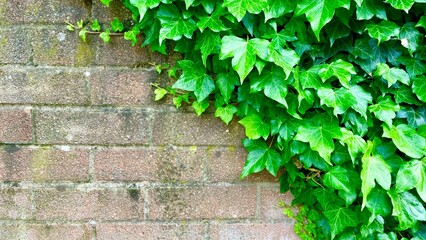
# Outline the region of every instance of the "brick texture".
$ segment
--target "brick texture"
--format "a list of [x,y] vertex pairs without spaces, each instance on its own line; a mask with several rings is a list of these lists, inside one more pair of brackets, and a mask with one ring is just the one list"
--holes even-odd
[[140,46],[144,36],[140,34],[138,43],[134,47],[121,36],[111,36],[111,43],[106,44],[95,34],[88,34],[86,43],[80,40],[78,31],[67,31],[65,20],[73,23],[98,19],[104,30],[114,17],[118,17],[129,26],[134,23],[130,12],[123,7],[121,1],[115,0],[107,8],[98,0],[0,0],[0,240],[18,239],[125,240],[176,240],[252,240],[297,239],[293,230],[293,221],[284,216],[278,202],[291,203],[292,195],[279,193],[279,176],[274,177],[265,171],[240,179],[247,154],[240,141],[245,137],[244,129],[235,118],[228,126],[213,116],[214,108],[209,108],[203,116],[197,117],[190,106],[186,105],[179,109],[174,108],[170,95],[161,101],[154,101],[153,84],[170,87],[175,80],[167,76],[167,71],[157,74],[154,65],[165,63],[173,65],[182,57],[177,53],[158,54]]
[[30,142],[32,138],[32,128],[31,115],[29,111],[25,110],[18,110],[0,109],[0,142],[14,142],[19,143]]

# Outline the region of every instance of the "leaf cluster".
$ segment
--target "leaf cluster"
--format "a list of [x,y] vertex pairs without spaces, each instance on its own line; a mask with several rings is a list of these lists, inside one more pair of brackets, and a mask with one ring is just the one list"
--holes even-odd
[[[173,70],[171,75],[178,77],[172,88],[156,88],[156,101],[171,92],[178,107],[184,102],[191,102],[198,115],[212,105],[216,115],[227,124],[236,116],[245,128],[247,138],[242,141],[249,154],[240,177],[265,170],[277,177],[280,168],[286,169],[280,177],[281,191],[291,191],[294,197],[293,204],[301,204],[307,209],[302,212],[310,224],[309,231],[301,231],[304,238],[325,239],[426,239],[426,40],[426,0],[303,0],[299,1],[281,0],[123,0],[124,5],[133,13],[135,24],[125,31],[124,38],[165,54],[169,43],[173,50],[182,53],[183,59],[178,62],[178,74]],[[101,0],[107,5],[112,0]]]

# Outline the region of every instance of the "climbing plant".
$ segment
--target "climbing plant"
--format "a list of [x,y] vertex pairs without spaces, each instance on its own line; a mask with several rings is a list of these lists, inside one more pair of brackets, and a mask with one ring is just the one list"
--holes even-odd
[[[117,18],[102,28],[96,20],[86,26],[82,21],[76,26],[69,25],[70,30],[78,29],[83,40],[89,31],[99,31],[101,38],[108,43],[111,34],[121,32],[134,45],[149,46],[151,50],[166,54],[169,47],[182,54],[182,59],[168,73],[177,80],[171,87],[156,85],[156,100],[172,94],[174,103],[178,108],[185,102],[191,105],[199,116],[210,106],[214,106],[216,116],[228,124],[236,117],[245,128],[246,138],[242,141],[249,154],[240,178],[265,169],[276,177],[284,169],[280,177],[281,192],[291,191],[294,197],[293,204],[303,205],[297,218],[296,231],[302,239],[426,239],[426,62],[426,0],[329,0],[125,0],[121,2],[132,12],[133,22],[124,24]],[[100,0],[107,6],[113,0]]]

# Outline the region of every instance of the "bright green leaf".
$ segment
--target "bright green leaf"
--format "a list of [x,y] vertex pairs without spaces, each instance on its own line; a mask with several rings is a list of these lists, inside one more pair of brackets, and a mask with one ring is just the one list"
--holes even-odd
[[168,92],[166,89],[162,88],[158,88],[154,91],[155,97],[155,101],[161,100]]
[[281,49],[283,48],[274,49],[272,45],[269,47],[270,53],[269,61],[274,63],[279,66],[284,70],[286,77],[287,78],[288,78],[295,65],[299,62],[300,58],[296,53],[296,52],[290,49]]
[[412,89],[413,87],[413,91],[421,101],[426,102],[426,76],[419,76],[414,79]]
[[99,37],[106,43],[109,43],[110,41],[110,30],[108,27],[105,31],[105,32],[100,33]]
[[325,81],[330,78],[334,76],[338,78],[343,87],[349,88],[350,86],[351,75],[356,73],[355,69],[351,63],[346,62],[340,59],[330,64],[325,64],[319,71],[319,75],[323,81]]
[[332,239],[338,234],[348,227],[353,227],[357,226],[359,221],[358,218],[358,214],[353,211],[344,207],[342,207],[330,206],[325,212],[324,210],[324,215],[326,216],[329,221],[329,224],[331,228],[331,237]]
[[377,63],[377,68],[374,74],[374,76],[381,77],[386,80],[387,80],[388,84],[388,88],[389,87],[399,81],[407,85],[411,84],[410,83],[410,79],[409,76],[404,70],[397,68],[390,68],[387,64],[381,63]]
[[94,31],[100,31],[101,29],[101,28],[97,19],[95,19],[90,26],[90,28]]
[[223,6],[228,8],[229,12],[240,22],[246,14],[246,12],[251,12],[249,13],[257,14],[266,9],[268,5],[268,0],[224,0]]
[[159,34],[159,40],[160,44],[166,39],[171,39],[175,41],[180,39],[184,36],[191,39],[193,33],[197,28],[196,23],[191,18],[187,19],[184,19],[180,12],[175,5],[171,4],[161,5],[157,12],[156,17],[160,20],[161,24],[161,28]]
[[407,125],[403,124],[400,124],[396,126],[386,127],[383,128],[384,132],[383,137],[391,138],[394,143],[398,149],[410,157],[415,158],[419,158],[423,157],[426,153],[426,140],[418,134],[414,129]]
[[379,44],[382,42],[390,40],[393,37],[397,37],[399,34],[400,29],[399,28],[395,23],[390,21],[386,20],[382,21],[378,24],[368,24],[366,25],[366,29],[371,37],[377,39]]
[[203,102],[194,101],[191,106],[195,111],[196,115],[199,116],[204,112],[205,112],[207,108],[208,108],[210,104],[209,105],[208,101],[201,101]]
[[295,11],[296,17],[305,13],[307,18],[310,23],[316,37],[320,40],[319,34],[322,28],[329,22],[330,22],[334,15],[337,8],[344,8],[349,9],[350,5],[350,0],[335,0],[331,1],[325,0],[303,0],[299,2]]
[[220,35],[217,33],[213,32],[209,30],[206,30],[197,38],[195,48],[196,50],[200,49],[201,51],[203,64],[206,66],[207,57],[212,54],[214,53],[218,53],[220,48],[221,40]]
[[384,122],[389,126],[392,126],[392,121],[396,116],[396,112],[400,110],[400,106],[399,105],[394,103],[392,99],[387,96],[382,99],[376,104],[372,105],[369,106],[369,110],[380,120]]
[[388,192],[388,194],[392,201],[393,208],[392,215],[396,217],[399,221],[399,225],[398,230],[405,230],[409,228],[414,226],[418,221],[426,221],[426,211],[422,203],[412,194],[408,192],[397,193],[396,191],[392,190]]
[[272,175],[276,176],[278,170],[282,163],[281,157],[276,151],[272,149],[263,148],[260,148],[249,151],[246,162],[240,177],[243,178],[247,177],[249,174],[259,172],[266,168]]
[[268,0],[268,4],[266,8],[264,9],[265,17],[265,22],[273,18],[278,18],[282,16],[287,13],[293,12],[296,6],[296,2],[291,0]]
[[386,0],[384,1],[390,4],[390,5],[396,9],[408,11],[412,6],[414,4],[415,0]]
[[374,16],[375,16],[381,19],[386,20],[387,18],[386,9],[385,11],[385,6],[382,1],[370,0],[364,0],[361,5],[356,6],[356,15],[358,20],[369,20]]
[[114,18],[112,22],[110,23],[111,29],[114,32],[120,32],[124,30],[124,26],[122,22],[117,18]]
[[140,17],[139,19],[141,22],[144,17],[147,10],[158,6],[160,4],[161,0],[129,0],[132,5],[138,9]]
[[105,6],[109,7],[109,5],[112,0],[100,0],[102,4],[107,5]]
[[269,135],[270,131],[270,127],[269,124],[265,123],[259,115],[255,114],[252,114],[245,117],[238,122],[245,127],[246,136],[250,139],[257,139],[261,137],[265,138],[266,140]]
[[349,152],[350,155],[353,163],[355,163],[356,156],[360,153],[364,153],[366,151],[367,145],[365,141],[361,136],[355,135],[350,131],[345,128],[341,128],[341,129],[343,136],[341,140],[342,143],[347,145]]
[[417,160],[412,160],[408,162],[405,162],[401,165],[396,178],[396,191],[400,193],[415,188],[422,200],[426,203],[426,158],[423,158],[421,161]]
[[323,88],[325,87],[318,89],[318,97],[320,98],[322,106],[323,105],[325,105],[334,109],[333,113],[337,117],[338,114],[343,114],[356,100],[354,96],[346,89],[345,88],[341,88],[336,91],[330,88]]
[[269,43],[268,41],[255,38],[248,41],[234,36],[226,36],[222,38],[222,43],[220,55],[221,60],[232,57],[232,66],[239,76],[242,83],[253,68],[256,61],[256,55],[263,59],[267,57],[268,53],[268,47]]
[[205,69],[201,66],[196,64],[189,60],[183,60],[179,62],[179,64],[184,72],[173,86],[173,88],[181,89],[188,91],[194,91],[198,101],[202,101],[208,97],[211,92],[215,89],[215,85],[213,79],[209,75],[205,73]]
[[388,190],[390,189],[391,181],[391,168],[382,157],[381,155],[374,154],[372,155],[373,148],[373,144],[370,140],[367,144],[367,149],[362,158],[362,168],[360,176],[362,181],[361,190],[363,196],[362,209],[366,206],[368,196],[372,189],[376,186],[376,181],[383,189]]
[[219,117],[228,125],[231,120],[232,120],[233,116],[237,111],[237,109],[235,106],[231,105],[227,105],[226,107],[220,107],[216,109],[215,113],[215,117]]

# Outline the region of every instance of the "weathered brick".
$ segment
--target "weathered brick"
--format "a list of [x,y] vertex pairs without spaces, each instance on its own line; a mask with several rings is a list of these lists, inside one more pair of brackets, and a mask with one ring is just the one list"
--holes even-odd
[[59,188],[55,189],[45,189],[35,190],[34,200],[36,205],[35,216],[37,220],[88,220],[92,219],[97,220],[142,220],[144,215],[144,198],[139,189],[114,189],[92,190],[86,190],[67,188]]
[[206,154],[205,148],[201,148],[193,147],[189,148],[179,147],[160,147],[156,148],[128,149],[124,148],[104,149],[97,151],[95,157],[94,173],[96,181],[159,181],[164,182],[187,181],[202,181]]
[[36,111],[36,130],[37,142],[45,144],[65,144],[69,143],[88,144],[144,144],[148,143],[149,131],[148,116],[145,112],[127,109],[122,110],[110,109],[52,109],[50,110],[40,110]]
[[35,65],[45,65],[88,66],[94,63],[96,56],[96,46],[90,43],[95,36],[87,35],[87,42],[83,42],[78,36],[78,32],[70,32],[64,28],[43,28],[41,29],[33,30],[32,34],[33,38],[32,44],[33,50],[33,61]]
[[77,224],[24,224],[18,223],[16,224],[4,224],[0,225],[0,239],[26,239],[35,240],[39,239],[48,240],[53,240],[62,239],[65,237],[70,240],[86,240],[90,239],[91,234],[90,229],[87,225]]
[[73,22],[75,22],[81,19],[88,19],[90,13],[89,11],[91,2],[86,0],[52,0],[48,1],[28,0],[23,1],[19,0],[4,0],[0,2],[0,24],[32,23],[62,23],[66,20]]
[[20,147],[13,145],[6,145],[1,147],[0,148],[0,181],[32,181],[36,182],[51,181],[88,181],[89,177],[89,164],[88,149],[70,149],[67,145],[60,148],[42,147]]
[[284,194],[280,193],[278,186],[271,188],[262,188],[260,196],[261,201],[260,206],[260,214],[262,219],[273,219],[277,220],[289,218],[282,213],[282,209],[280,206],[280,200],[287,205],[291,204],[293,198],[290,192]]
[[[208,151],[208,180],[214,182],[236,182],[241,181],[240,176],[246,161],[247,153],[244,148],[236,147],[226,147],[228,148],[220,147],[210,147]],[[252,174],[245,178],[244,181],[255,182],[277,182],[278,178],[274,177],[268,172],[265,169],[264,171],[257,173]]]
[[144,104],[148,104],[153,102],[153,90],[150,84],[153,80],[155,72],[143,70],[121,71],[107,71],[96,72],[91,84],[92,105],[117,105],[134,106]]
[[102,223],[97,226],[97,236],[99,240],[138,240],[142,239],[147,240],[189,240],[204,239],[204,226],[201,224],[189,224],[181,223],[183,224],[151,223],[144,223],[132,224],[128,223],[118,224],[112,224]]
[[19,142],[19,143],[31,141],[32,136],[31,117],[30,111],[24,110],[16,110],[0,109],[0,142]]
[[32,217],[31,204],[31,190],[25,190],[15,187],[11,188],[4,188],[0,189],[0,219],[8,219],[12,220],[23,219],[29,219]]
[[[31,55],[31,50],[30,43],[28,35],[28,30],[25,28],[12,27],[10,28],[0,28],[0,64],[23,64],[28,63]],[[1,17],[1,11],[0,14]]]
[[28,104],[76,104],[80,105],[89,103],[89,95],[88,88],[90,77],[85,75],[86,72],[63,69],[39,68],[22,68],[4,67],[0,69],[0,103],[15,104],[13,103]]
[[227,126],[217,118],[215,118],[211,115],[205,115],[198,117],[193,113],[160,113],[155,116],[154,125],[153,141],[157,144],[195,145],[241,145],[241,140],[244,136],[243,128],[235,121],[232,122]]
[[142,48],[140,47],[140,43],[133,47],[131,46],[131,42],[124,39],[123,36],[111,36],[111,43],[105,43],[100,40],[97,40],[98,51],[98,55],[96,59],[96,64],[99,65],[125,66],[140,67],[149,66],[150,59],[149,48],[146,47]]
[[150,202],[149,207],[149,219],[153,220],[168,219],[213,219],[217,218],[224,219],[250,218],[254,217],[256,210],[256,191],[255,187],[249,187],[233,186],[223,187],[205,186],[203,187],[191,187],[187,188],[181,187],[162,187],[153,189],[149,191]]
[[290,222],[272,223],[231,223],[222,223],[212,224],[210,228],[211,240],[233,240],[238,239],[245,240],[254,239],[259,240],[263,239],[274,240],[294,240],[299,239],[295,234],[293,230],[293,223],[289,221]]
[[124,5],[119,1],[111,1],[109,7],[108,7],[101,3],[101,1],[92,1],[92,18],[94,19],[98,19],[99,22],[108,26],[113,19],[115,17],[116,17],[122,21],[127,22],[133,21],[132,20],[132,15],[130,11],[124,7]]

